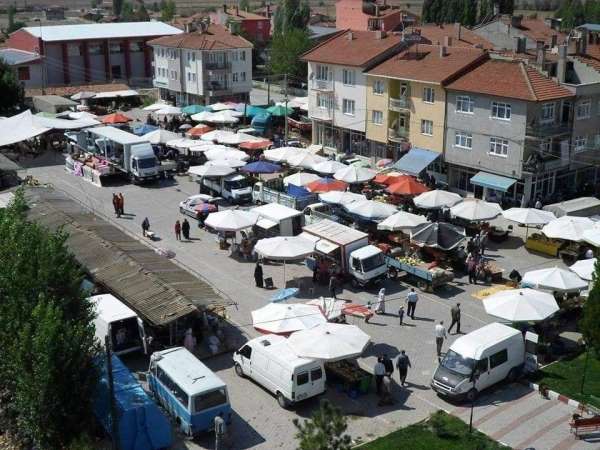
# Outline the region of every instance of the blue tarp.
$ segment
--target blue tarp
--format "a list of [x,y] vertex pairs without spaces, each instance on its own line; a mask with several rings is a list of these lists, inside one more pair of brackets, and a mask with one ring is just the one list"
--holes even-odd
[[149,133],[158,129],[160,127],[156,126],[147,124],[143,124],[133,128],[133,133],[139,136]]
[[417,147],[409,149],[411,150],[392,166],[398,170],[413,175],[418,175],[430,164],[441,155],[440,153],[426,149],[416,148]]
[[480,171],[470,179],[471,184],[492,189],[505,192],[517,181],[514,179],[481,171]]
[[296,198],[301,198],[306,197],[311,195],[311,194],[308,190],[303,187],[294,185],[292,184],[288,184],[287,189],[287,193],[292,196]]
[[241,168],[242,172],[261,174],[259,173],[275,173],[281,171],[281,166],[277,164],[262,160],[260,160],[255,162],[249,163],[245,166]]

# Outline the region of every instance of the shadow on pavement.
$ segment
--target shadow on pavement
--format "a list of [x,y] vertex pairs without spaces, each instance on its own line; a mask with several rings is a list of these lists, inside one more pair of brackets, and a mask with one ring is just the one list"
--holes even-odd
[[[233,409],[232,414],[232,419],[231,424],[227,426],[228,436],[224,444],[219,448],[223,449],[240,449],[240,450],[252,448],[267,441],[258,432]],[[202,448],[211,449],[215,449],[215,435],[212,433],[204,433],[200,436],[195,438],[193,442],[199,444]],[[231,408],[236,408],[233,404]]]

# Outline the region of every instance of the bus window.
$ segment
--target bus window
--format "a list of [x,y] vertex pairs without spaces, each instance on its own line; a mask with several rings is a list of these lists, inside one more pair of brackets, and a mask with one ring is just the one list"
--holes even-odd
[[196,413],[216,407],[227,403],[227,394],[225,388],[219,389],[195,396],[193,401],[194,405],[194,412]]
[[175,383],[171,379],[159,366],[157,369],[157,377],[163,385],[181,404],[187,411],[189,403],[189,398],[187,394]]

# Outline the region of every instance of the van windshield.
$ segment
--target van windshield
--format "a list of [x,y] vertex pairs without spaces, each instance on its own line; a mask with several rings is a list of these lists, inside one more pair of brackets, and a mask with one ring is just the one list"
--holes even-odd
[[464,357],[457,353],[452,350],[449,350],[444,357],[441,362],[441,366],[457,374],[465,376],[470,376],[473,372],[475,365],[475,360],[468,358]]
[[140,169],[144,169],[153,168],[156,166],[156,159],[154,158],[145,158],[143,159],[138,159],[138,164]]
[[194,412],[198,413],[227,403],[227,393],[225,388],[221,388],[205,393],[196,395],[193,399],[194,408]]
[[229,190],[238,189],[242,189],[250,186],[249,180],[245,178],[244,179],[236,180],[224,181],[224,186]]
[[374,255],[363,260],[362,261],[363,272],[368,272],[373,270],[383,265],[384,263],[383,257],[383,253],[378,253]]

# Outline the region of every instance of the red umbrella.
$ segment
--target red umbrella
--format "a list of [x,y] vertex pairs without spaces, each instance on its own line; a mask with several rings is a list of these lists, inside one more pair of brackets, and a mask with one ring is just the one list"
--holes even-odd
[[331,178],[322,178],[306,185],[305,188],[314,193],[322,193],[332,191],[345,191],[349,185],[347,183]]
[[190,136],[200,136],[208,132],[213,131],[213,128],[207,125],[201,124],[199,124],[188,130],[187,133]]
[[386,189],[389,193],[399,195],[417,195],[430,190],[426,186],[416,180],[414,177],[406,176],[402,176],[395,182]]
[[106,116],[102,119],[102,123],[107,124],[116,124],[127,123],[133,120],[121,113],[114,113]]
[[239,144],[238,148],[245,150],[257,150],[266,149],[272,145],[272,141],[264,139],[266,140],[254,141],[250,141]]
[[401,179],[402,175],[377,174],[373,181],[378,184],[386,185],[388,186],[397,182]]

